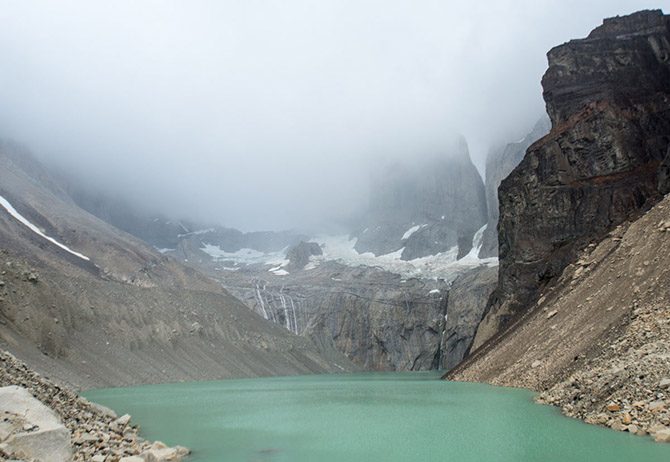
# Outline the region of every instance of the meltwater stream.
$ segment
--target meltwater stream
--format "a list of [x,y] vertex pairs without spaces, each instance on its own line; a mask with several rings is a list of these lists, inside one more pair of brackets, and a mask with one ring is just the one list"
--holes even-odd
[[657,444],[648,439],[597,427],[564,417],[555,408],[535,404],[529,391],[483,385],[440,381],[435,373],[370,373],[351,375],[332,375],[234,380],[159,385],[88,391],[86,397],[123,413],[129,413],[141,425],[143,437],[191,447],[193,462],[262,462],[266,461],[307,462],[401,462],[443,461],[466,462],[604,462],[627,461],[670,462],[670,445]]

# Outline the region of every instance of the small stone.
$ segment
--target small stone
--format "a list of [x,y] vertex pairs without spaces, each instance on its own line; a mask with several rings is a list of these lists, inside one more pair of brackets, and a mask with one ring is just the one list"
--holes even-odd
[[98,454],[99,455],[95,455],[91,458],[91,462],[105,462],[106,458],[106,456]]
[[653,412],[657,412],[661,411],[665,409],[665,403],[660,400],[656,400],[658,401],[654,401],[649,404],[649,410]]
[[132,417],[128,414],[124,414],[113,422],[113,423],[122,428],[126,426],[130,422],[131,418]]
[[536,360],[531,364],[531,368],[536,368],[542,365],[542,361],[538,360]]
[[629,413],[625,413],[622,418],[622,423],[626,425],[630,425],[632,422],[632,418],[630,414]]
[[661,380],[659,384],[659,387],[663,389],[670,389],[670,378],[665,378]]
[[606,406],[606,409],[611,412],[617,412],[621,410],[621,408],[619,404],[613,403],[611,403]]
[[621,423],[622,422],[616,421],[612,423],[611,428],[614,430],[618,431],[622,431],[626,430],[626,426]]
[[555,316],[558,312],[557,310],[552,310],[547,314],[546,319],[550,319]]
[[657,442],[663,442],[670,443],[670,428],[665,428],[665,429],[655,432],[654,436],[654,440]]

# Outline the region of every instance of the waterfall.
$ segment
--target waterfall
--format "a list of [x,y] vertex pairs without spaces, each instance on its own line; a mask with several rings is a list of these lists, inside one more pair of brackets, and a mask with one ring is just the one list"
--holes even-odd
[[294,302],[291,296],[289,296],[289,299],[291,306],[293,317],[294,331],[292,331],[296,334],[299,334],[299,331],[297,323],[296,315],[296,311]]
[[263,298],[260,291],[260,287],[258,282],[257,281],[255,285],[256,287],[256,295],[258,299],[260,307],[261,307],[262,313],[265,319],[267,320],[269,319],[268,314],[266,310]]

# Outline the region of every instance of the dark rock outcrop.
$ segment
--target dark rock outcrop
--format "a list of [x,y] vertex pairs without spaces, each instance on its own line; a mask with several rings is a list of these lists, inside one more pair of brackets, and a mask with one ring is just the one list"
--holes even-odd
[[548,133],[550,129],[550,120],[545,116],[538,121],[531,132],[518,142],[509,143],[503,147],[491,150],[488,154],[486,161],[486,173],[485,183],[488,218],[487,225],[483,235],[482,246],[479,253],[479,258],[498,257],[498,232],[497,228],[499,215],[498,198],[498,189],[501,183],[522,160],[528,147],[540,138]]
[[670,141],[670,17],[657,10],[608,19],[585,39],[575,40],[554,48],[548,53],[549,67],[542,80],[544,95],[552,125],[551,133],[529,148],[523,161],[501,184],[499,191],[500,205],[500,267],[499,286],[492,299],[490,310],[478,332],[474,347],[480,345],[531,304],[545,285],[556,278],[586,244],[602,237],[608,230],[646,210],[660,200],[669,187],[667,173],[668,152]]
[[310,256],[316,256],[324,254],[318,243],[301,241],[300,243],[292,247],[287,250],[286,257],[289,261],[289,266],[291,270],[296,269],[303,269],[309,262]]
[[[483,182],[470,158],[465,140],[461,138],[451,152],[417,161],[413,164],[397,163],[390,166],[377,175],[373,182],[367,221],[356,234],[358,240],[355,248],[359,253],[370,252],[379,255],[391,253],[403,248],[402,259],[409,260],[448,251],[461,243],[460,252],[464,255],[470,251],[473,234],[486,223],[486,202]],[[415,227],[415,231],[409,235],[408,231]]]

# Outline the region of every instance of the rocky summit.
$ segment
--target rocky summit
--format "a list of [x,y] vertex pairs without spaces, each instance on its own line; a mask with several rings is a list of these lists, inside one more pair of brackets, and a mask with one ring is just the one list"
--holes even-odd
[[483,181],[471,160],[465,140],[461,138],[450,150],[409,163],[400,161],[388,164],[373,176],[368,210],[359,230],[353,233],[357,237],[356,250],[361,253],[370,252],[379,255],[400,251],[402,259],[409,260],[448,251],[457,247],[459,259],[471,250],[474,235],[486,222],[486,201]]

